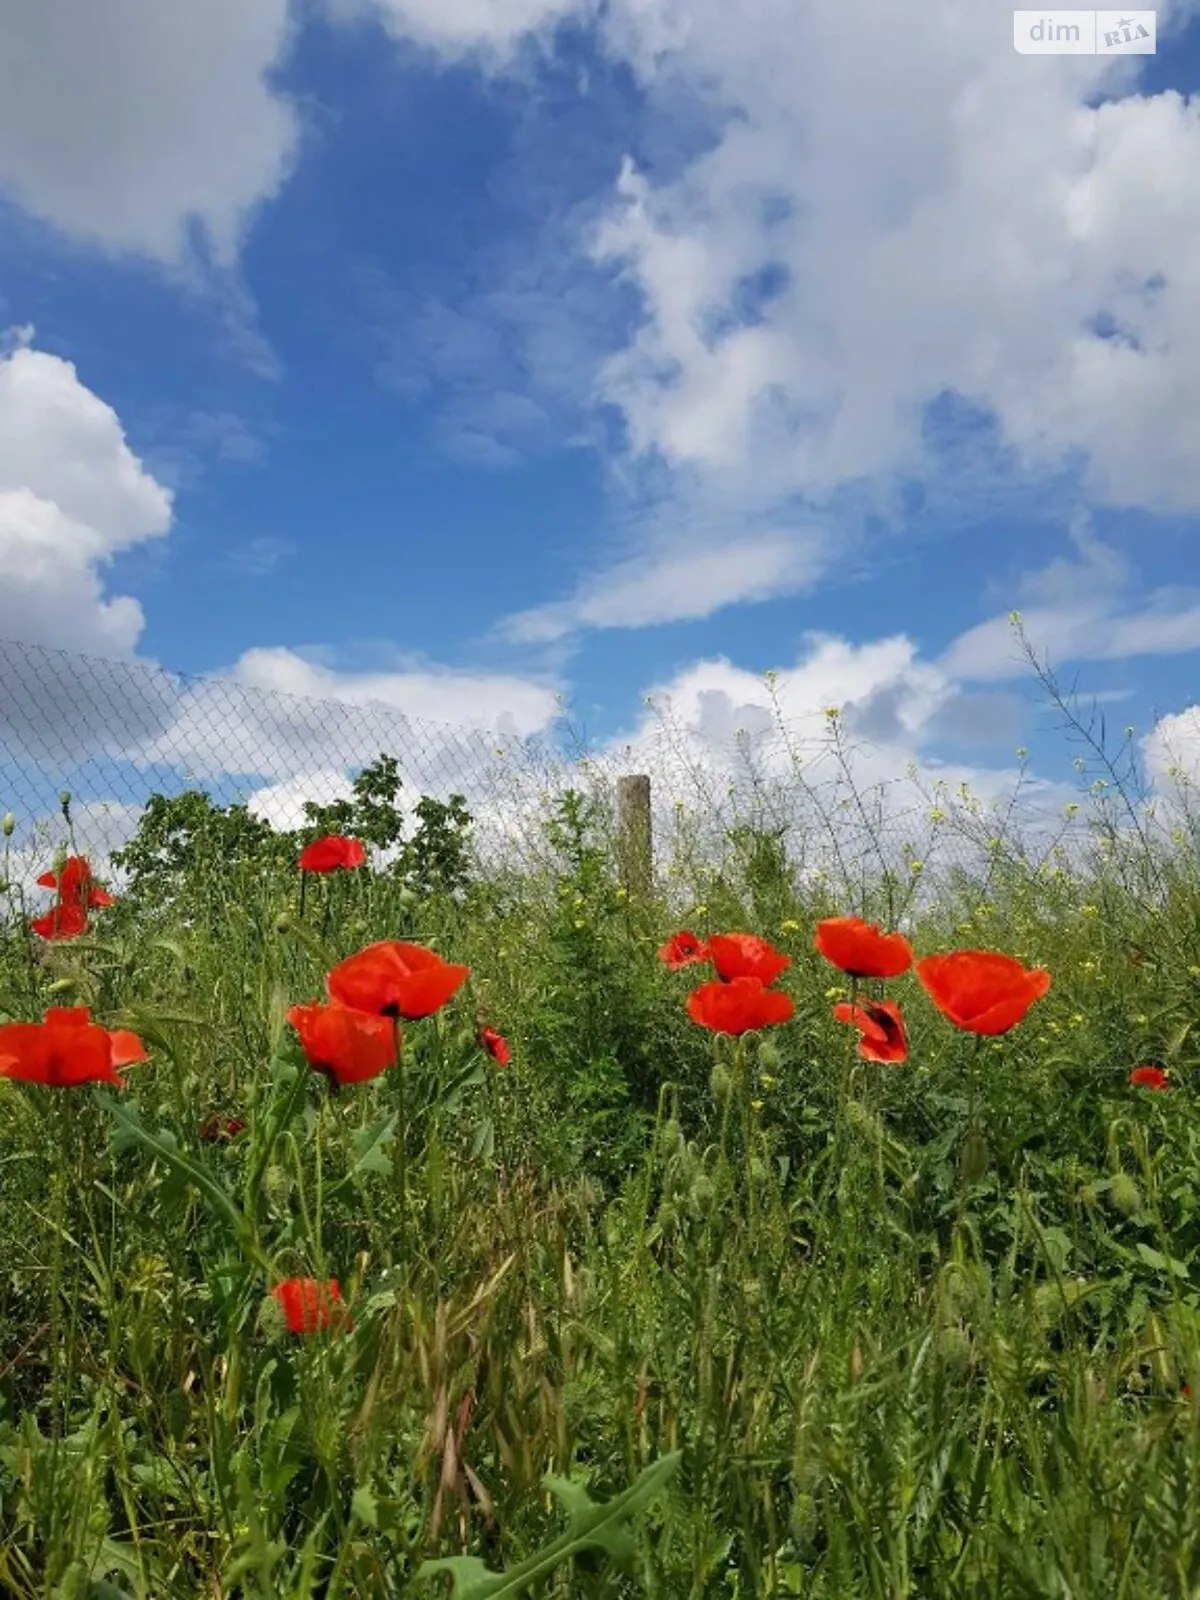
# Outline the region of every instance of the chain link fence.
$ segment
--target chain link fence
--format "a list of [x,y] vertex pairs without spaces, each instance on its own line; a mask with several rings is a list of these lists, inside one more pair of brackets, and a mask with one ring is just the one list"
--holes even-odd
[[631,772],[650,775],[655,880],[692,880],[756,834],[780,840],[799,875],[832,875],[850,886],[886,868],[924,873],[929,883],[945,868],[973,871],[988,859],[998,835],[1025,851],[1069,847],[1082,826],[1037,806],[930,791],[926,780],[878,770],[862,747],[849,748],[827,715],[786,721],[755,705],[712,726],[679,728],[660,707],[657,727],[591,752],[564,719],[533,737],[519,737],[509,726],[457,726],[426,720],[382,700],[316,699],[248,686],[232,678],[186,676],[140,662],[105,660],[13,641],[0,641],[0,807],[17,818],[10,854],[34,878],[65,839],[59,793],[69,791],[75,842],[98,865],[132,836],[148,797],[201,789],[219,805],[243,804],[281,830],[305,826],[303,801],[326,803],[348,796],[354,775],[385,753],[397,760],[406,812],[424,794],[443,801],[461,793],[474,819],[473,847],[481,866],[530,868],[548,857],[543,824],[556,797],[572,787],[598,803],[603,828],[614,829],[616,779]]

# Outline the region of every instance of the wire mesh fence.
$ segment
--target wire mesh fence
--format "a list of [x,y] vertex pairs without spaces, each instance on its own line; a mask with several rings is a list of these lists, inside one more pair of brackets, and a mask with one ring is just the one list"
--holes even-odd
[[406,810],[421,797],[463,796],[474,820],[472,846],[482,867],[530,866],[547,859],[544,821],[557,796],[573,787],[596,803],[601,827],[614,834],[616,780],[629,772],[649,775],[655,882],[693,877],[754,835],[780,840],[795,871],[854,882],[885,869],[923,872],[930,883],[945,867],[973,871],[994,851],[998,828],[1024,851],[1068,847],[1080,828],[1035,805],[990,804],[968,796],[930,792],[926,779],[880,772],[841,742],[826,716],[784,720],[752,706],[729,727],[678,727],[661,708],[657,727],[595,751],[561,719],[533,737],[519,737],[511,724],[452,725],[422,718],[376,698],[317,699],[256,687],[228,677],[192,677],[140,662],[110,661],[13,641],[0,641],[0,807],[17,818],[11,852],[34,877],[64,840],[60,793],[69,792],[75,842],[98,863],[130,839],[149,797],[202,789],[216,805],[243,804],[282,831],[305,826],[304,801],[325,804],[348,797],[355,774],[384,754],[397,760]]

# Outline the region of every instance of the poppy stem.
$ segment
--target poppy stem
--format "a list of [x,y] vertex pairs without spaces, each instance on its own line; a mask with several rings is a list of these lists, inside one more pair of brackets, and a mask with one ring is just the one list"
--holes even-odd
[[407,1122],[405,1064],[399,1018],[395,1017],[393,1022],[396,1056],[396,1076],[398,1107],[398,1139],[397,1162],[399,1213],[399,1238],[401,1257],[401,1273],[403,1289],[407,1292],[410,1260],[407,1214]]

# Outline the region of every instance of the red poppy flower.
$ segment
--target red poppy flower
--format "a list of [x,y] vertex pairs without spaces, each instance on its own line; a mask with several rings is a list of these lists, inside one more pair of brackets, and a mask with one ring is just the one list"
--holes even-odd
[[88,921],[86,909],[82,903],[75,901],[62,902],[56,901],[45,915],[30,920],[30,928],[46,941],[78,937],[87,931]]
[[818,924],[814,936],[814,946],[827,961],[855,978],[886,979],[901,975],[912,966],[913,950],[907,938],[900,933],[882,934],[877,926],[857,917],[827,918]]
[[777,951],[766,940],[748,933],[736,932],[731,934],[710,936],[708,946],[718,975],[726,983],[742,977],[756,978],[764,985],[772,984],[791,964],[791,957]]
[[343,1305],[339,1284],[335,1278],[323,1283],[311,1277],[294,1277],[283,1281],[269,1291],[283,1310],[289,1332],[300,1334],[309,1334],[338,1325],[353,1327],[349,1314],[340,1309]]
[[675,971],[689,964],[709,960],[711,955],[709,948],[691,930],[681,930],[673,935],[657,952],[657,956],[670,970]]
[[90,866],[86,858],[81,856],[68,857],[59,874],[51,871],[41,875],[36,881],[40,886],[58,889],[61,904],[75,903],[92,908],[110,906],[116,903],[114,897],[94,883]]
[[366,859],[363,844],[356,839],[338,835],[329,835],[310,842],[303,850],[298,859],[298,866],[300,870],[316,873],[325,873],[340,869],[351,869],[363,865]]
[[1032,1003],[1046,994],[1051,985],[1051,974],[1043,968],[1027,969],[1016,958],[996,952],[967,949],[926,957],[916,963],[917,977],[941,1013],[959,1029],[983,1035],[995,1035],[1007,1032],[1022,1020]]
[[1155,1065],[1142,1065],[1134,1068],[1130,1071],[1128,1080],[1131,1085],[1139,1086],[1155,1091],[1166,1090],[1169,1086],[1169,1078],[1167,1072]]
[[397,1063],[397,1042],[394,1026],[381,1016],[351,1007],[335,1000],[329,1003],[312,1002],[291,1007],[286,1018],[296,1030],[306,1057],[313,1068],[331,1077],[339,1086],[373,1079]]
[[729,981],[707,983],[692,991],[687,998],[687,1012],[693,1021],[715,1032],[737,1035],[789,1020],[794,1012],[793,1002],[787,994],[767,988],[759,978],[739,975]]
[[0,1026],[0,1076],[56,1087],[70,1087],[89,1082],[102,1082],[125,1087],[115,1068],[146,1059],[146,1049],[136,1034],[125,1030],[107,1030],[91,1022],[88,1008],[50,1008],[41,1023],[12,1023]]
[[245,1130],[246,1124],[238,1119],[218,1113],[210,1116],[201,1123],[198,1130],[198,1137],[205,1142],[228,1142]]
[[445,962],[438,954],[422,946],[395,939],[376,942],[332,968],[326,980],[330,998],[374,1015],[417,1020],[437,1012],[453,995],[469,975],[470,966]]
[[490,1054],[500,1067],[505,1067],[511,1062],[511,1051],[504,1036],[491,1026],[484,1026],[479,1033],[477,1043]]
[[833,1008],[833,1016],[838,1022],[849,1023],[858,1028],[862,1036],[858,1048],[858,1055],[865,1060],[894,1063],[906,1060],[908,1052],[904,1022],[899,1006],[894,1002],[861,1001],[853,1007],[847,1003],[840,1003]]

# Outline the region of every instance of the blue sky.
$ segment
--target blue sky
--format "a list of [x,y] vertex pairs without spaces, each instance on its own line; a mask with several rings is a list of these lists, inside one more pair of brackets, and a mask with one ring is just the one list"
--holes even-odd
[[1194,673],[1200,641],[1200,455],[1193,440],[1200,399],[1200,111],[1200,4],[1159,8],[1157,55],[1119,60],[1017,56],[1008,9],[983,3],[950,26],[897,0],[693,0],[310,0],[176,0],[169,28],[151,0],[121,0],[98,19],[90,0],[0,1],[0,31],[16,43],[0,71],[0,542],[15,576],[0,603],[0,635],[304,693],[384,698],[412,715],[487,723],[513,711],[521,733],[547,725],[558,693],[596,741],[642,736],[647,692],[668,693],[698,741],[763,702],[760,675],[775,668],[798,720],[840,703],[877,776],[909,763],[1002,792],[1023,744],[1053,799],[1071,761],[1013,648],[1006,618],[1017,607],[1061,675],[1139,731],[1152,772],[1164,769],[1163,737],[1200,756]]

